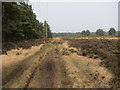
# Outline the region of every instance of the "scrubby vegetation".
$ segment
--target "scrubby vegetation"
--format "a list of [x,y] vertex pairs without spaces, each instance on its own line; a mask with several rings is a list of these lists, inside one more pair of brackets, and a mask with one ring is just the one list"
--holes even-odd
[[2,54],[7,54],[7,50],[8,51],[12,49],[17,49],[21,48],[26,49],[31,48],[33,46],[39,46],[39,45],[44,43],[48,43],[52,40],[51,39],[47,39],[43,38],[45,39],[37,39],[27,40],[12,42],[6,42],[2,43],[3,45],[2,50]]
[[[120,87],[120,70],[119,66],[120,60],[119,62],[120,56],[120,45],[118,40],[114,40],[102,39],[76,39],[72,38],[74,39],[66,39],[64,40],[68,40],[69,43],[71,47],[74,47],[78,49],[77,53],[78,55],[87,56],[90,58],[95,58],[93,59],[100,58],[102,61],[101,65],[105,66],[107,68],[113,73],[114,73],[115,77],[112,81],[111,83],[113,86],[114,87]],[[80,53],[81,52],[83,53]]]

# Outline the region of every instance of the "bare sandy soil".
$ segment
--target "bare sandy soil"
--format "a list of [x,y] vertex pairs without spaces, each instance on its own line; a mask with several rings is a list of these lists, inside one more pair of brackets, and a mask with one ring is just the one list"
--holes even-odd
[[53,40],[49,43],[43,45],[37,46],[35,46],[30,49],[24,50],[23,49],[17,50],[13,50],[8,52],[8,55],[2,55],[2,59],[3,63],[2,62],[3,71],[6,71],[2,74],[6,76],[3,77],[3,87],[6,88],[110,88],[111,86],[109,82],[113,79],[113,75],[104,67],[100,65],[101,59],[95,59],[89,58],[85,56],[81,56],[76,54],[76,52],[72,53],[71,50],[77,51],[77,49],[69,46],[68,43],[60,38],[53,38]]
[[10,66],[20,62],[21,61],[28,57],[32,55],[36,52],[41,48],[43,44],[39,45],[41,46],[32,46],[31,49],[24,49],[20,48],[19,50],[17,49],[12,49],[12,50],[7,52],[7,55],[3,54],[5,55],[2,55],[2,64],[3,68],[8,67],[10,64]]

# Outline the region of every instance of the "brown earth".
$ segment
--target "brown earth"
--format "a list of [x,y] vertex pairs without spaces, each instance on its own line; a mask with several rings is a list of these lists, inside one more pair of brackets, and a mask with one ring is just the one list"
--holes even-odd
[[[2,67],[3,69],[3,88],[108,88],[112,87],[111,82],[114,78],[114,74],[113,74],[105,67],[100,64],[102,62],[101,58],[90,58],[86,56],[78,54],[79,49],[75,47],[71,47],[70,45],[72,45],[67,41],[69,40],[64,40],[60,38],[53,38],[53,39],[51,42],[42,44],[43,45],[38,46],[30,51],[31,50],[27,49],[24,51],[22,51],[19,50],[13,53],[12,54],[13,50],[9,51],[8,55],[2,55],[2,57],[6,57],[7,58],[9,57],[9,59],[3,59],[5,58],[2,59],[3,63]],[[12,64],[9,64],[5,65],[6,63],[4,62],[8,62]],[[27,57],[25,53],[28,53],[29,56]],[[15,59],[10,61],[10,58]],[[12,56],[16,57],[17,58],[12,58]],[[16,53],[20,53],[21,52],[21,54],[20,55]],[[24,58],[21,58],[23,54]],[[10,57],[9,56],[9,55],[13,55]],[[15,61],[16,59],[16,63]]]

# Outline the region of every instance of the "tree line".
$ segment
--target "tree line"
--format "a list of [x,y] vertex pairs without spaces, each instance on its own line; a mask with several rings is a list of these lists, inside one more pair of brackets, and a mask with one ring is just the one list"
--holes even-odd
[[107,32],[106,33],[103,29],[99,29],[95,32],[90,32],[90,30],[83,30],[82,32],[70,33],[53,33],[53,37],[67,36],[120,36],[120,31],[116,31],[115,28],[109,28],[111,29]]
[[36,18],[36,16],[34,12],[33,14],[32,6],[27,4],[24,2],[19,3],[19,4],[15,2],[3,2],[2,5],[2,9],[3,13],[2,18],[2,40],[5,41],[15,41],[24,40],[35,39],[42,38],[46,37],[46,29],[47,31],[47,38],[53,37],[52,36],[52,35],[51,31],[50,26],[47,21],[41,22],[39,22]]

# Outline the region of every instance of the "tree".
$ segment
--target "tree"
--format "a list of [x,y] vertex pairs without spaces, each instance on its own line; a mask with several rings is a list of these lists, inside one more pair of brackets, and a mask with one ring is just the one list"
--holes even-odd
[[[44,28],[43,23],[38,21],[36,18],[36,16],[34,12],[33,14],[32,6],[27,4],[24,2],[22,2],[18,4],[15,2],[3,2],[2,5],[4,5],[4,13],[2,19],[2,41],[14,41],[23,40],[36,39],[45,37],[44,32]],[[47,25],[48,37],[52,37],[50,27],[47,22]]]
[[81,33],[82,36],[86,36],[86,31],[84,29]]
[[90,36],[90,31],[88,29],[86,32],[86,36]]
[[116,30],[114,28],[110,28],[109,33],[109,35],[115,35],[116,34]]
[[82,36],[90,36],[90,31],[88,30],[85,31],[84,29],[81,33]]
[[101,29],[99,29],[96,31],[96,35],[100,36],[104,36],[104,31]]
[[119,30],[117,35],[118,35],[119,38],[120,36],[120,32]]

